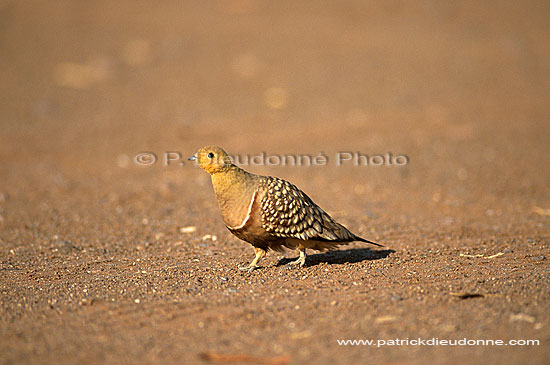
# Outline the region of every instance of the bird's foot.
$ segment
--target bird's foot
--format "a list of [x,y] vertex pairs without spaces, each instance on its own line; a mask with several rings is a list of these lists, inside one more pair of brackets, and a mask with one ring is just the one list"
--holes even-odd
[[244,271],[248,271],[249,273],[261,267],[257,265],[257,264],[259,260],[260,260],[265,256],[266,252],[264,249],[258,248],[253,246],[256,255],[253,261],[247,266],[243,267],[239,267],[239,270]]
[[300,268],[304,266],[305,265],[306,257],[306,252],[305,248],[301,247],[300,248],[300,255],[298,259],[287,264],[287,267],[290,268],[295,267],[299,264]]
[[254,265],[248,265],[250,266],[245,266],[237,268],[241,271],[246,271],[250,273],[251,272],[255,270],[260,268],[260,266]]
[[304,266],[305,264],[305,257],[301,257],[297,259],[297,260],[289,262],[286,266],[289,268],[294,268],[298,266],[298,264],[300,268]]

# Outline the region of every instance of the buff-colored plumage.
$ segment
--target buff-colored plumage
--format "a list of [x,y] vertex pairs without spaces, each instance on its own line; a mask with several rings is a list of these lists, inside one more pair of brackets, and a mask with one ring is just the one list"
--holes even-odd
[[268,249],[281,250],[285,247],[300,250],[300,258],[292,263],[305,265],[306,249],[310,248],[321,251],[354,241],[361,241],[380,246],[355,235],[342,225],[337,222],[312,201],[308,196],[290,182],[274,177],[251,174],[231,163],[230,158],[222,148],[209,146],[201,148],[189,160],[196,160],[198,165],[210,174],[223,219],[229,231],[239,238],[252,244],[257,255],[248,267],[242,268],[250,271],[255,269],[259,260],[264,257]]

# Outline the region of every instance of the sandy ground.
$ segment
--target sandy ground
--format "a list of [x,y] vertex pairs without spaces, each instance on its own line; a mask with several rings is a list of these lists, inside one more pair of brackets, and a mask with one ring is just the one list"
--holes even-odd
[[[450,2],[340,2],[329,5],[312,2],[236,0],[209,2],[83,1],[0,1],[0,126],[0,363],[272,363],[504,363],[541,364],[550,361],[549,221],[550,217],[550,103],[550,7],[546,1]],[[381,249],[357,243],[326,253],[310,253],[307,267],[293,271],[284,266],[297,252],[270,253],[259,270],[246,274],[236,269],[253,258],[251,246],[230,235],[223,225],[207,174],[184,159],[202,145],[218,144],[234,155],[324,154],[329,160],[324,166],[244,166],[252,172],[280,176],[298,185],[330,214],[358,234],[386,245]],[[338,346],[341,339],[418,340],[539,340],[539,346]],[[337,166],[338,152],[407,155],[406,166]],[[156,164],[138,165],[134,157],[145,150],[157,154]],[[165,162],[165,152],[180,152],[183,160]]]

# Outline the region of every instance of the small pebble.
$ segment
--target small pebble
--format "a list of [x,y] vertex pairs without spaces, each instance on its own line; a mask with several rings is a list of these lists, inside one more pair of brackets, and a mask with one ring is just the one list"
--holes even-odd
[[188,226],[180,228],[180,232],[183,233],[192,233],[196,231],[197,229],[197,227],[195,226]]

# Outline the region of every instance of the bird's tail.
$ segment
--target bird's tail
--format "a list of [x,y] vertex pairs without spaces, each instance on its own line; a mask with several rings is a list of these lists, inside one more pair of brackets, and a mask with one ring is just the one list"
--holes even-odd
[[355,235],[355,240],[358,241],[364,242],[367,243],[380,247],[384,247],[384,246],[379,244],[365,239],[361,237]]

